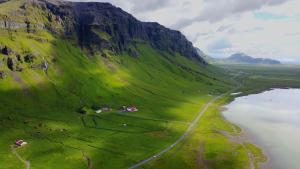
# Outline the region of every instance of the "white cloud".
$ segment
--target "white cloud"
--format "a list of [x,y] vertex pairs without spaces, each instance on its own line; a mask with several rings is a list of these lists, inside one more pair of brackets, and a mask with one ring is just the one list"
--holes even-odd
[[[204,21],[198,22],[194,22],[190,25],[182,29],[185,35],[194,42],[195,45],[212,56],[221,57],[226,57],[231,54],[237,52],[243,52],[256,57],[265,57],[272,58],[284,61],[296,60],[300,61],[299,49],[300,41],[300,19],[299,15],[300,11],[300,2],[297,0],[293,0],[280,5],[264,7],[258,10],[253,10],[234,16],[226,17],[217,22]],[[269,18],[268,20],[255,17],[253,12],[261,12],[270,13],[276,15],[288,16],[283,19]],[[212,44],[219,43],[220,38],[229,42],[232,46],[221,49],[212,50]]]
[[174,26],[179,29],[187,26],[194,22],[199,22],[203,21],[216,22],[228,17],[241,14],[248,11],[251,11],[259,9],[265,6],[271,6],[280,4],[285,2],[288,0],[246,0],[248,1],[242,0],[204,0],[203,7],[203,8],[199,13],[198,15],[192,18],[187,18],[183,20],[179,20]]

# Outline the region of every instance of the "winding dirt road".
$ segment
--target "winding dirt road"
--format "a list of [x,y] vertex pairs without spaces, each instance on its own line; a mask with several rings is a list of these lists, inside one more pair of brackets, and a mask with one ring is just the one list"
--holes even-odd
[[12,151],[21,162],[25,164],[26,168],[26,169],[30,169],[30,161],[26,161],[26,160],[22,158],[16,150],[16,148],[12,145],[10,146]]
[[84,151],[82,151],[83,157],[87,162],[87,169],[92,169],[93,167],[91,159],[90,159]]

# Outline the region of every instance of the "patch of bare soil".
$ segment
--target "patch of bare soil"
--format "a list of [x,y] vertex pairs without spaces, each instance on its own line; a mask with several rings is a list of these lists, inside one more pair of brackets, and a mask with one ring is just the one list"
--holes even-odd
[[13,145],[11,145],[11,149],[12,151],[21,162],[25,164],[26,168],[26,169],[30,169],[30,161],[26,161],[26,160],[22,158],[16,150],[16,147]]
[[110,63],[110,61],[106,58],[102,57],[102,59],[104,63],[111,71],[115,72],[116,70],[112,63]]
[[197,168],[205,169],[209,169],[210,167],[208,166],[210,166],[208,161],[206,160],[205,160],[204,156],[205,144],[203,143],[201,143],[200,146],[197,151],[197,159],[196,157],[197,163]]
[[91,159],[87,156],[85,152],[81,152],[83,153],[83,157],[87,162],[87,169],[92,169],[93,167]]
[[146,135],[148,135],[152,137],[163,138],[167,137],[168,133],[165,131],[153,131],[151,132],[147,132]]
[[249,161],[250,161],[249,168],[250,169],[255,169],[254,155],[250,152],[244,144],[245,140],[245,136],[242,134],[244,133],[242,133],[238,135],[232,135],[229,133],[225,131],[219,130],[218,132],[223,135],[230,139],[231,142],[235,142],[239,144],[244,148],[247,153]]

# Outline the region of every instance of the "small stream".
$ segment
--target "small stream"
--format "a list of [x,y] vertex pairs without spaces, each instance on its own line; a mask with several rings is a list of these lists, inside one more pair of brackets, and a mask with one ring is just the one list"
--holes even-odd
[[250,95],[237,98],[232,102],[226,106],[226,109],[223,113],[224,117],[231,122],[240,126],[246,134],[246,139],[256,144],[263,149],[269,160],[266,164],[262,164],[263,168],[282,169],[300,169],[300,89],[272,89],[274,90],[263,92],[264,93]]

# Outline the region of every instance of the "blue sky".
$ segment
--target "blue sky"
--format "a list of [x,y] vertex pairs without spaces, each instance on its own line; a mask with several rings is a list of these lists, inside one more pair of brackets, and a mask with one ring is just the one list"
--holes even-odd
[[254,12],[254,17],[258,19],[271,20],[277,20],[286,19],[290,19],[291,17],[284,15],[278,15],[267,12]]

